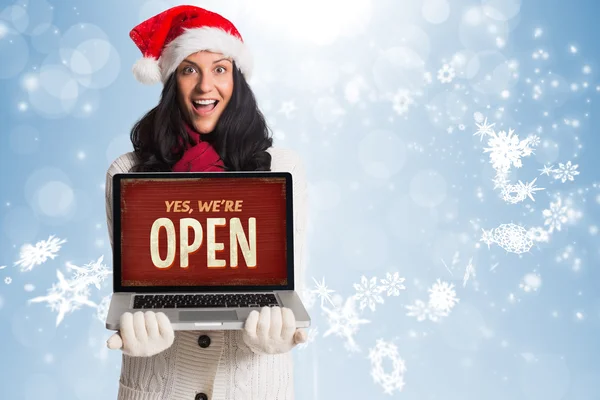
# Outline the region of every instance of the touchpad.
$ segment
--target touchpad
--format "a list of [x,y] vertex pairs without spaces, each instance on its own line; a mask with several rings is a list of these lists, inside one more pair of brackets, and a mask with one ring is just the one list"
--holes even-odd
[[179,320],[183,322],[211,321],[237,321],[238,319],[236,311],[179,311]]

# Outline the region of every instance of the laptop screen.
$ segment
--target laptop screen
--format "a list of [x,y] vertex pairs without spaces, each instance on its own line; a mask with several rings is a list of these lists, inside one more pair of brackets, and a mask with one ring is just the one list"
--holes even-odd
[[181,174],[176,178],[139,175],[130,179],[120,179],[120,284],[127,287],[254,286],[287,286],[286,188],[286,176],[262,177],[258,176],[228,177],[207,177],[210,173],[198,177],[182,178]]

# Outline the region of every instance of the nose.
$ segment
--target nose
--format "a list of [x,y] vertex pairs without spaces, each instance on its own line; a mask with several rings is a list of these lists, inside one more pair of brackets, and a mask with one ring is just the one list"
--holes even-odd
[[202,73],[203,74],[199,74],[197,85],[196,84],[196,89],[204,93],[207,93],[211,91],[214,85],[213,78],[210,74]]

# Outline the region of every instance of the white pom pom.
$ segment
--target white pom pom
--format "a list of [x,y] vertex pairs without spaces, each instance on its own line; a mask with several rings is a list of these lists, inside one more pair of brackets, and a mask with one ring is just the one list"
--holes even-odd
[[151,85],[157,83],[161,81],[161,76],[160,69],[158,64],[158,60],[149,57],[145,57],[138,60],[134,65],[132,69],[134,75],[137,80],[142,83]]

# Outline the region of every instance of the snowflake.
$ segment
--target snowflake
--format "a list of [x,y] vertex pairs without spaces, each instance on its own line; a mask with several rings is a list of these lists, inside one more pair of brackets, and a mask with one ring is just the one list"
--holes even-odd
[[454,285],[446,282],[442,282],[439,278],[436,283],[428,290],[430,294],[429,299],[429,307],[438,310],[445,312],[449,312],[459,301],[457,297],[454,289]]
[[558,198],[556,202],[550,204],[550,208],[543,211],[543,216],[546,218],[543,224],[549,226],[548,231],[551,234],[555,229],[559,231],[561,230],[562,224],[568,222],[568,216],[569,210],[567,206],[563,206],[561,198]]
[[112,295],[107,295],[102,298],[101,302],[97,306],[96,316],[100,322],[105,323],[107,318],[108,313]]
[[4,281],[6,285],[7,284],[8,285],[12,283],[12,278],[10,277],[5,277]]
[[66,315],[80,308],[85,305],[98,309],[97,305],[89,299],[90,293],[89,285],[93,285],[99,289],[101,284],[107,276],[112,273],[106,266],[102,264],[103,255],[97,261],[86,264],[84,267],[79,267],[67,262],[67,269],[74,272],[70,279],[66,279],[60,270],[56,271],[58,282],[52,285],[46,296],[40,296],[29,300],[30,303],[46,302],[52,311],[58,312],[56,326],[59,325]]
[[501,195],[504,201],[510,204],[516,204],[525,200],[526,196],[523,192],[522,186],[518,185],[514,185],[506,184],[502,189]]
[[93,284],[100,291],[100,285],[108,275],[113,274],[103,263],[103,255],[97,261],[86,264],[84,267],[79,267],[67,261],[66,265],[68,270],[74,270],[75,272],[72,278],[78,285],[83,285],[87,286]]
[[314,305],[316,301],[316,293],[309,289],[305,289],[298,292],[301,298],[303,304],[306,308],[307,309],[311,309]]
[[503,188],[507,185],[508,185],[508,177],[506,172],[498,172],[492,181],[494,182],[494,189]]
[[575,176],[579,175],[580,171],[577,171],[578,165],[572,165],[571,161],[568,161],[566,164],[560,163],[558,168],[553,170],[554,175],[554,179],[558,180],[559,178],[564,184],[568,180],[573,182]]
[[529,251],[533,245],[533,244],[527,232],[523,227],[511,223],[509,224],[503,224],[494,230],[494,236],[495,242],[502,247],[506,251],[518,254],[524,253]]
[[453,68],[449,65],[448,64],[444,64],[440,70],[438,71],[437,76],[438,80],[442,83],[451,83],[455,76],[455,72]]
[[359,307],[361,311],[368,305],[371,311],[375,311],[376,303],[383,304],[384,300],[379,294],[381,291],[377,284],[377,278],[373,276],[370,280],[363,276],[362,275],[360,284],[355,284],[353,285],[356,291],[355,297],[360,303]]
[[427,304],[420,300],[415,300],[414,304],[405,306],[408,311],[406,315],[410,317],[416,317],[417,321],[421,322],[427,319],[433,322],[439,322],[440,317],[444,317],[448,315],[448,313],[441,310],[432,308]]
[[[381,339],[378,339],[374,348],[369,350],[369,358],[371,362],[371,375],[376,383],[383,387],[384,393],[392,395],[396,390],[401,392],[405,384],[402,376],[406,371],[405,361],[400,358],[398,354],[397,347],[392,343],[388,343]],[[387,358],[391,361],[392,371],[388,373],[384,371],[383,358]]]
[[310,328],[307,333],[307,338],[305,342],[298,344],[297,348],[301,350],[306,348],[310,343],[314,342],[316,338],[318,335],[318,327],[313,327],[315,328]]
[[542,283],[541,276],[538,274],[532,273],[528,273],[530,274],[525,275],[522,280],[519,286],[523,291],[528,292],[536,291],[540,288]]
[[519,169],[522,165],[521,157],[527,156],[531,154],[532,150],[529,146],[529,142],[527,139],[523,140],[519,140],[518,135],[514,135],[514,130],[509,129],[509,132],[501,131],[498,133],[492,132],[488,141],[488,147],[483,150],[490,153],[490,161],[496,171],[506,172],[510,170],[511,165]]
[[488,124],[487,119],[486,117],[482,123],[476,123],[476,125],[478,129],[474,135],[473,133],[473,136],[478,135],[480,135],[480,141],[482,140],[484,136],[489,135],[491,136],[494,132],[493,128],[495,124],[496,123]]
[[414,103],[411,95],[409,91],[405,90],[400,90],[392,97],[393,108],[398,115],[402,115],[408,112],[410,105]]
[[541,141],[540,137],[534,134],[529,136],[528,136],[527,140],[531,146],[535,147],[539,146],[539,145]]
[[313,289],[313,293],[317,294],[318,296],[321,300],[321,304],[322,308],[325,300],[326,300],[330,302],[333,306],[333,303],[331,299],[330,293],[334,293],[335,291],[327,288],[325,284],[324,277],[320,283],[313,277],[313,281],[314,281],[316,285],[316,289]]
[[518,184],[519,186],[519,190],[520,190],[523,197],[529,197],[532,201],[536,201],[533,197],[534,192],[538,191],[545,190],[545,188],[539,188],[535,187],[535,183],[537,179],[536,177],[533,181],[526,184],[523,184],[520,180]]
[[406,289],[403,283],[405,280],[405,278],[401,277],[397,271],[392,274],[388,272],[385,279],[380,279],[381,286],[380,287],[381,292],[386,292],[387,296],[398,296],[401,290]]
[[488,231],[482,229],[482,236],[480,240],[487,244],[489,249],[491,244],[495,243],[494,235],[493,233],[493,229]]
[[67,314],[78,309],[83,305],[87,305],[91,307],[97,307],[95,303],[91,302],[88,298],[90,294],[88,287],[74,284],[70,281],[66,280],[64,276],[60,270],[56,270],[58,282],[52,285],[46,296],[40,296],[29,300],[29,303],[47,302],[52,311],[58,311],[56,322],[57,327]]
[[468,280],[472,277],[470,276],[475,277],[476,273],[475,274],[475,269],[472,263],[472,260],[474,259],[471,258],[466,268],[465,273],[463,279],[463,287],[466,287]]
[[287,102],[283,102],[278,112],[280,113],[284,113],[286,117],[286,118],[290,118],[290,114],[298,108],[295,105],[293,100]]
[[485,118],[483,114],[480,112],[475,112],[473,116],[476,123],[480,123],[484,122]]
[[48,258],[53,259],[57,256],[57,253],[60,249],[62,244],[64,244],[67,240],[62,240],[51,235],[47,240],[38,241],[35,245],[26,244],[21,247],[20,254],[20,259],[14,264],[19,266],[22,272],[31,271],[35,265],[40,265],[48,260]]
[[539,175],[545,175],[549,176],[551,172],[552,174],[554,171],[553,167],[552,165],[548,166],[544,165],[544,168],[542,170],[538,170],[542,173]]
[[539,227],[533,227],[535,228],[530,228],[527,234],[530,239],[537,242],[548,242],[549,240],[549,232],[544,229],[545,228]]
[[337,307],[331,310],[324,306],[321,307],[327,317],[329,328],[323,335],[324,338],[331,334],[334,334],[345,339],[345,347],[350,351],[360,351],[359,347],[354,339],[354,335],[358,330],[360,325],[370,323],[370,321],[365,319],[360,319],[356,310],[355,301],[357,300],[352,296],[347,298],[343,307]]
[[424,82],[425,84],[429,84],[432,83],[433,78],[432,77],[432,73],[430,72],[425,72],[423,75]]

